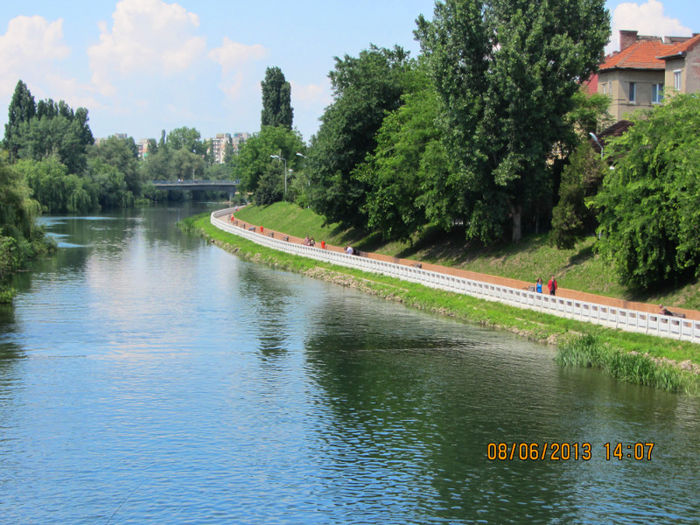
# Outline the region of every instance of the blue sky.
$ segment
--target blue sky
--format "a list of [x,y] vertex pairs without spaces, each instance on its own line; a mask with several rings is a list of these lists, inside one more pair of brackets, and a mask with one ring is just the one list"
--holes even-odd
[[[298,0],[294,2],[267,0],[178,0],[73,0],[68,2],[4,0],[0,16],[0,123],[6,123],[8,105],[18,78],[25,81],[36,98],[65,99],[72,107],[85,106],[89,111],[91,127],[96,138],[120,132],[139,138],[158,137],[162,128],[167,131],[181,126],[196,127],[205,138],[220,132],[258,131],[261,110],[260,83],[267,66],[279,66],[292,84],[294,123],[307,141],[318,129],[320,115],[332,99],[327,74],[334,66],[334,56],[356,55],[372,43],[381,46],[401,45],[415,56],[420,48],[412,36],[418,14],[432,15],[434,0]],[[614,36],[618,29],[638,29],[640,33],[686,35],[700,31],[700,0],[607,0],[613,19]]]

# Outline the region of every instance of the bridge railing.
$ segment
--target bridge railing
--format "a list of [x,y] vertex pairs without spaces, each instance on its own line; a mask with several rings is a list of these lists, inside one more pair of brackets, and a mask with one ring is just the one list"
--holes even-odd
[[532,309],[558,316],[624,330],[700,343],[700,321],[660,315],[539,293],[426,270],[418,267],[372,259],[289,242],[268,236],[236,226],[221,218],[236,212],[237,208],[229,208],[213,212],[209,220],[215,227],[276,250],[338,265],[381,274],[439,289],[445,290],[523,308]]
[[240,180],[193,180],[190,179],[186,180],[158,180],[150,181],[151,184],[156,185],[171,185],[175,186],[180,185],[235,185],[240,185]]

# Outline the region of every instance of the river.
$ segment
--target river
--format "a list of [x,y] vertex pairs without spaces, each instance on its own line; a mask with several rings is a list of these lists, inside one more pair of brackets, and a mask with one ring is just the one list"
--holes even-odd
[[[696,523],[700,514],[700,404],[699,400],[618,382],[593,369],[560,369],[553,361],[553,350],[504,333],[428,315],[345,288],[246,262],[198,238],[178,232],[175,222],[202,207],[190,205],[90,217],[44,217],[46,229],[60,241],[58,253],[17,276],[15,308],[0,308],[0,523],[400,523],[537,522]],[[567,443],[571,459],[520,460],[521,446],[510,460],[511,443]],[[622,443],[622,459],[606,459],[605,443]],[[488,443],[507,443],[506,460],[489,459],[499,448]],[[644,459],[634,459],[638,442],[643,444]],[[582,459],[588,442],[590,459]],[[575,460],[573,443],[581,447]]]

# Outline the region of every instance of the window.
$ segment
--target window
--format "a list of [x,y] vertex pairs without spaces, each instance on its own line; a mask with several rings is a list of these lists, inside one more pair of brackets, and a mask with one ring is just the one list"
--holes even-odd
[[682,70],[675,70],[674,73],[674,88],[676,91],[680,91],[681,89]]
[[636,101],[636,83],[630,81],[629,85],[628,98],[630,103],[635,103]]
[[652,103],[655,104],[661,103],[663,100],[663,93],[664,83],[659,83],[657,84],[652,84]]

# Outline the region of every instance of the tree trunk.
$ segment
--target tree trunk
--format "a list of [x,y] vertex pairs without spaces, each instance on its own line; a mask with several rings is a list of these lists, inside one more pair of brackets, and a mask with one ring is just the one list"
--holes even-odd
[[522,237],[522,228],[521,224],[522,212],[522,205],[511,205],[512,227],[512,242],[519,242]]

